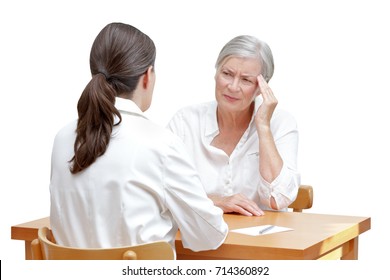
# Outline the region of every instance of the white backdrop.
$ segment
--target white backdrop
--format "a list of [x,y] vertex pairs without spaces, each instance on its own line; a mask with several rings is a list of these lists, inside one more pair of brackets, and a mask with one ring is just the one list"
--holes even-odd
[[20,262],[24,255],[22,242],[10,240],[10,226],[49,215],[49,194],[50,156],[53,137],[60,127],[76,117],[76,104],[80,94],[90,78],[89,65],[89,51],[95,36],[109,22],[118,21],[132,24],[150,36],[157,46],[156,72],[157,78],[153,103],[147,114],[155,122],[165,125],[173,114],[182,106],[214,99],[214,64],[221,47],[234,36],[249,33],[269,43],[275,58],[275,73],[270,85],[279,100],[279,106],[291,112],[297,119],[300,132],[299,165],[303,183],[313,185],[315,194],[314,206],[309,212],[372,217],[372,229],[359,238],[359,258],[363,266],[373,264],[380,268],[389,249],[385,224],[387,214],[386,193],[390,187],[388,177],[390,149],[389,124],[390,114],[388,109],[390,89],[388,82],[390,60],[388,30],[390,22],[385,1],[376,0],[358,1],[265,1],[257,0],[155,1],[149,0],[135,1],[36,1],[2,1],[0,5],[0,63],[1,179],[0,258],[10,273],[20,266],[27,266],[26,262]]

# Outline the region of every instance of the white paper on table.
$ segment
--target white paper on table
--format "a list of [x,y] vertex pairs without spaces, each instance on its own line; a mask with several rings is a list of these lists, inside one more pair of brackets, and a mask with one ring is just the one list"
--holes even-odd
[[[293,230],[293,229],[285,227],[270,225],[260,225],[262,226],[257,226],[253,227],[243,228],[231,230],[231,232],[239,233],[253,236],[264,235],[280,232],[289,231]],[[273,227],[265,232],[261,233],[261,231],[271,226],[272,226],[274,226]]]

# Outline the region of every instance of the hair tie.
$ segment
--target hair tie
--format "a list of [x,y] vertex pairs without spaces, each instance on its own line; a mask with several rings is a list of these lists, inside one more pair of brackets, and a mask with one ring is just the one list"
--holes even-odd
[[107,81],[108,79],[108,78],[106,74],[102,72],[98,72],[96,75],[100,74],[104,76]]

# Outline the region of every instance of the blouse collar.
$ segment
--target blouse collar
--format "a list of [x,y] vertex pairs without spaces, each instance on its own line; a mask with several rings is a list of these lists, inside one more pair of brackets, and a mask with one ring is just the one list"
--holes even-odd
[[[214,137],[219,134],[219,130],[217,118],[217,103],[216,101],[212,101],[209,106],[206,113],[205,122],[205,136],[208,137]],[[251,126],[254,120],[255,115],[262,102],[262,98],[263,97],[259,96],[255,98],[255,107],[253,111],[252,117],[248,127],[252,127]]]

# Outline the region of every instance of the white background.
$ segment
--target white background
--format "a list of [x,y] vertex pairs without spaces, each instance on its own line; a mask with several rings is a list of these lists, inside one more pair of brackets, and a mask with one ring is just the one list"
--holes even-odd
[[254,1],[247,0],[167,1],[38,1],[16,1],[2,1],[0,5],[0,113],[1,131],[0,208],[0,258],[7,274],[20,276],[36,267],[23,261],[24,249],[22,242],[10,239],[10,226],[49,215],[49,184],[51,147],[54,135],[64,124],[77,117],[76,104],[80,94],[90,79],[89,64],[89,51],[95,36],[109,22],[118,21],[132,24],[150,36],[157,46],[156,74],[157,79],[152,106],[147,113],[150,119],[164,126],[178,109],[186,105],[214,99],[214,64],[222,45],[235,36],[247,33],[267,41],[273,51],[275,62],[275,73],[270,85],[279,100],[279,106],[291,112],[297,119],[300,131],[299,164],[303,184],[312,184],[315,196],[313,208],[306,212],[372,217],[372,229],[359,237],[359,275],[373,273],[362,269],[369,265],[381,270],[389,248],[387,225],[389,170],[389,80],[390,72],[389,11],[385,1],[374,0],[360,1]]

